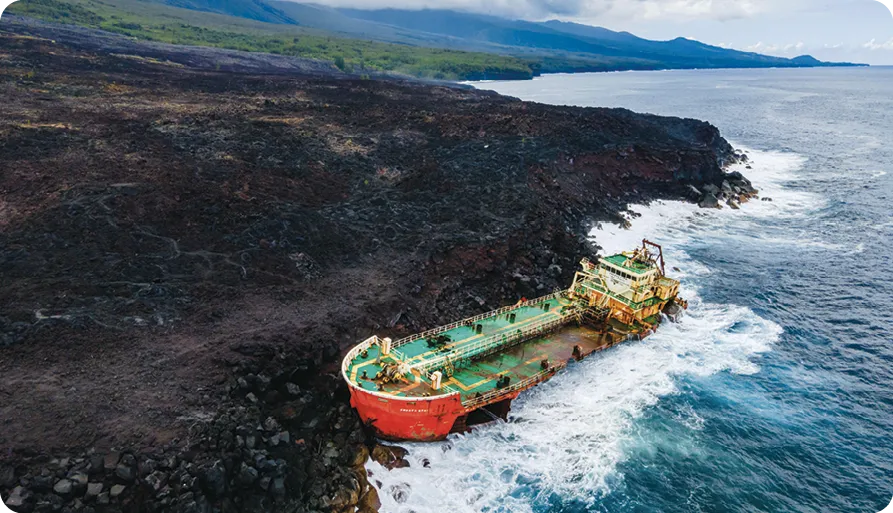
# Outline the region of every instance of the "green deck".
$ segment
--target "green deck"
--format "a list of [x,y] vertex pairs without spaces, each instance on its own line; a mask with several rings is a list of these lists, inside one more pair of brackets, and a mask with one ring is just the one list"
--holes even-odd
[[[482,394],[494,390],[498,380],[506,374],[511,378],[511,383],[517,383],[534,376],[542,370],[541,362],[545,359],[555,363],[568,361],[573,355],[573,346],[580,345],[586,354],[609,345],[610,340],[605,334],[585,328],[570,326],[549,335],[527,341],[503,351],[472,362],[456,370],[454,375],[443,383],[449,386],[435,392],[426,382],[414,384],[408,382],[400,384],[391,383],[384,386],[383,393],[404,397],[431,396],[459,391],[462,401],[470,400],[478,393]],[[375,362],[379,350],[378,346],[372,346],[366,359],[358,357],[351,367],[352,380],[354,368],[365,370],[370,378],[381,369]],[[365,380],[361,378],[353,380],[363,388],[372,391],[377,390],[377,386],[371,379]],[[360,367],[364,363],[369,364]]]
[[618,254],[605,257],[601,259],[612,264],[637,274],[643,274],[652,269],[652,267],[639,262],[634,261],[622,254]]
[[[542,370],[541,363],[545,358],[553,362],[565,361],[572,356],[574,345],[580,345],[588,352],[603,344],[605,340],[597,340],[598,334],[584,338],[579,330],[565,329],[526,341],[490,355],[457,363],[452,377],[444,376],[442,389],[438,391],[433,390],[425,378],[420,384],[409,381],[385,384],[380,392],[405,397],[431,396],[450,393],[454,391],[461,392],[463,400],[494,389],[498,380],[506,374],[511,378],[511,383],[516,383],[537,374]],[[401,356],[402,361],[411,365],[420,364],[443,355],[459,352],[465,347],[492,335],[511,335],[521,329],[534,327],[562,319],[562,308],[572,305],[573,301],[562,297],[548,300],[550,310],[546,311],[541,305],[519,307],[497,316],[479,320],[473,324],[482,324],[482,333],[477,335],[473,326],[460,326],[441,333],[450,336],[451,342],[441,349],[429,347],[427,339],[422,338],[398,347],[377,364],[380,347],[372,346],[364,359],[360,354],[351,362],[348,371],[351,381],[369,391],[378,391],[378,386],[372,379],[383,367],[384,363],[396,363]],[[509,314],[515,314],[515,323],[510,323]]]
[[[357,348],[351,352],[352,360],[346,362],[345,370],[348,381],[365,390],[403,398],[425,397],[460,393],[463,404],[472,405],[498,399],[499,393],[487,394],[498,388],[498,384],[520,390],[541,380],[574,356],[574,347],[579,345],[584,355],[622,340],[627,335],[641,332],[659,321],[658,313],[648,319],[645,325],[637,321],[630,326],[608,315],[606,329],[600,332],[567,326],[571,320],[591,319],[607,314],[607,310],[593,303],[590,297],[601,297],[606,294],[636,310],[667,300],[654,296],[637,304],[604,288],[594,279],[581,280],[574,291],[566,291],[455,323],[395,342],[389,355],[381,356],[379,344],[386,343],[375,337],[366,342],[363,353]],[[612,255],[604,260],[640,275],[650,271],[653,267],[629,260],[623,255]],[[442,375],[441,388],[437,391],[431,386],[438,370]],[[384,379],[374,379],[386,368],[393,380],[385,384]],[[510,378],[508,385],[501,383],[505,377]]]

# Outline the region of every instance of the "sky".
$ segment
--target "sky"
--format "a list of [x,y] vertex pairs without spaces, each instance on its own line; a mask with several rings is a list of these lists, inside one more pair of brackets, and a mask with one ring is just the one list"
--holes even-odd
[[822,60],[859,62],[877,65],[893,65],[893,0],[884,0],[889,8],[877,0],[315,0],[314,2],[339,7],[378,8],[390,7],[407,9],[438,8],[456,9],[520,19],[537,20],[558,19],[606,27],[613,30],[624,30],[648,39],[665,40],[684,37],[719,46],[786,57],[809,54]]

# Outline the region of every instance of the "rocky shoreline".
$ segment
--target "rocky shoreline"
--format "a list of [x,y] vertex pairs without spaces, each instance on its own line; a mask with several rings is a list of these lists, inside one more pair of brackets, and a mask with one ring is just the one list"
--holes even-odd
[[13,171],[0,175],[0,496],[14,511],[211,511],[372,512],[380,503],[363,467],[370,456],[388,467],[406,465],[403,451],[372,440],[349,406],[347,391],[338,374],[341,354],[368,335],[398,336],[566,286],[579,260],[597,250],[585,237],[594,222],[622,222],[628,204],[679,198],[709,207],[736,206],[756,194],[748,180],[723,168],[742,159],[708,122],[636,114],[623,110],[541,106],[485,92],[405,82],[195,70],[140,56],[138,44],[123,56],[67,46],[48,38],[1,33],[5,108],[0,115],[0,156]]

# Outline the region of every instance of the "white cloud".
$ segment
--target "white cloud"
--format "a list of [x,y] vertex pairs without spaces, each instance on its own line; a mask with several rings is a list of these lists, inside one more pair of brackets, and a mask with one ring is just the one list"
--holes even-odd
[[877,43],[876,39],[872,39],[868,42],[862,45],[864,49],[865,48],[872,51],[877,50],[893,50],[893,38],[883,43]]
[[[315,0],[319,3],[335,7],[349,7],[369,9],[391,8],[412,9],[452,9],[522,18],[541,19],[558,16],[566,18],[587,19],[604,16],[613,19],[630,19],[651,20],[664,19],[689,20],[698,18],[720,20],[747,18],[773,10],[779,10],[780,2],[769,0]],[[786,9],[793,5],[799,5],[806,0],[788,0],[782,4]]]
[[743,49],[750,52],[765,53],[781,53],[785,54],[801,52],[805,46],[803,42],[784,44],[766,44],[761,41],[757,43],[746,47]]
[[655,18],[709,18],[721,20],[744,18],[748,18],[765,11],[771,7],[772,3],[760,0],[648,0],[643,3],[649,4],[651,16]]

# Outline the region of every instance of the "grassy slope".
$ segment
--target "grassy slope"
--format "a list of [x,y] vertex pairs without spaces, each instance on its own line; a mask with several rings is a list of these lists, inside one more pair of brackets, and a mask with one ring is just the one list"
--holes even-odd
[[298,26],[267,23],[213,13],[193,11],[160,4],[129,0],[20,0],[7,8],[6,12],[28,16],[44,20],[97,28],[143,39],[178,44],[187,44],[306,57],[333,61],[345,70],[360,73],[367,71],[392,71],[420,77],[448,79],[531,78],[534,74],[534,62],[516,57],[365,41],[334,36]]

